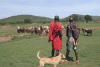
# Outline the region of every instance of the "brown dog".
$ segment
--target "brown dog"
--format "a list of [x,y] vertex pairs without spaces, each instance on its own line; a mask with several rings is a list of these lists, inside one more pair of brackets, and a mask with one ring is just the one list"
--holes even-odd
[[37,54],[37,56],[40,60],[40,66],[38,67],[42,67],[46,64],[53,64],[54,66],[55,67],[56,67],[57,63],[58,65],[59,63],[60,62],[62,58],[66,58],[64,55],[59,52],[59,55],[55,57],[50,58],[44,57],[45,58],[40,58],[39,56],[40,50]]

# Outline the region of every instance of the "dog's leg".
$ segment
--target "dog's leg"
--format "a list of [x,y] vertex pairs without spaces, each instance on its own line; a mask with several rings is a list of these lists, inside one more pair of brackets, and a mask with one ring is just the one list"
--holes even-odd
[[46,64],[44,62],[40,60],[40,67],[42,67]]
[[53,66],[56,67],[56,65]]

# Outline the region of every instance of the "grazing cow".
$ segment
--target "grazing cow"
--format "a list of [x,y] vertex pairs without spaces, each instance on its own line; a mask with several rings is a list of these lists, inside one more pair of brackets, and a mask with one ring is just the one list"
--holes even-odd
[[49,33],[49,30],[43,30],[43,38],[45,34],[47,37]]
[[85,29],[81,28],[84,34]]
[[49,29],[49,26],[43,26],[43,28],[44,30]]
[[21,28],[21,32],[24,33],[24,28]]
[[35,34],[38,34],[38,28],[36,27],[34,27]]
[[18,26],[17,31],[18,33],[22,32],[23,33],[24,32],[24,28],[22,28]]
[[77,33],[81,34],[80,33],[81,28],[77,28],[77,29],[79,32]]
[[46,35],[47,36],[48,36],[49,30],[47,30],[45,31]]
[[37,27],[37,34],[40,35],[41,35],[41,28],[39,27]]
[[43,30],[43,26],[40,26],[41,33],[42,35]]
[[24,32],[26,32],[28,28],[24,28],[26,27],[23,28]]
[[31,30],[31,34],[34,34],[35,31],[34,26]]
[[34,27],[29,27],[31,28],[27,28],[27,33],[30,33],[32,28]]
[[18,25],[17,30],[17,32],[20,33],[20,27]]
[[47,36],[49,32],[49,26],[43,26],[43,38],[45,34]]
[[89,34],[89,32],[92,37],[92,30],[85,30],[85,33],[86,31],[88,36]]

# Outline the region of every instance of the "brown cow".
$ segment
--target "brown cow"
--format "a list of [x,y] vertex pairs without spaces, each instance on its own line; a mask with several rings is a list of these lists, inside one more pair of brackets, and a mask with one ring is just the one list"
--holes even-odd
[[77,28],[77,29],[79,32],[77,33],[81,34],[80,33],[81,28]]
[[27,33],[30,33],[32,28],[34,27],[29,27],[31,28],[27,28]]

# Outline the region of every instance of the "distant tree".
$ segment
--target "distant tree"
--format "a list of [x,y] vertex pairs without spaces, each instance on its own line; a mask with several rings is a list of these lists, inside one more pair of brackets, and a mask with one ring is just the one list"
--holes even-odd
[[15,24],[14,21],[10,21],[9,24]]
[[86,21],[87,24],[89,22],[87,21],[92,21],[92,17],[89,15],[85,15],[84,18]]
[[45,21],[42,23],[45,24]]
[[81,21],[82,19],[82,17],[80,15],[78,20]]
[[78,15],[74,14],[73,13],[72,17],[74,21],[78,21]]
[[29,19],[24,19],[24,23],[32,23],[32,20],[28,18]]

